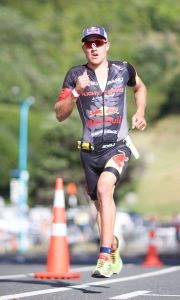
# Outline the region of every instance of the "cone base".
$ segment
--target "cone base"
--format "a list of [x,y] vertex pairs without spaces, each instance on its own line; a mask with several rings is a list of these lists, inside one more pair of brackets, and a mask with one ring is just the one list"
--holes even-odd
[[63,273],[57,272],[43,272],[41,273],[39,272],[34,274],[34,277],[38,279],[76,279],[80,278],[80,273],[65,273],[61,272]]
[[158,267],[163,266],[163,263],[160,261],[159,260],[150,258],[151,259],[146,259],[144,263],[143,264],[144,266],[151,267]]

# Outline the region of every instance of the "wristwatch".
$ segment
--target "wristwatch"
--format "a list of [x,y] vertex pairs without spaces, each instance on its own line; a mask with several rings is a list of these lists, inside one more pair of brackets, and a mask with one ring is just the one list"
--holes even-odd
[[76,91],[75,87],[72,91],[72,95],[77,98],[81,95]]

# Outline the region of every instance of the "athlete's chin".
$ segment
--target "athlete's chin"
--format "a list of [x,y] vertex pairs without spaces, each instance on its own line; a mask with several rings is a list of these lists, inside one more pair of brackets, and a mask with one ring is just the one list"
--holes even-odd
[[98,65],[101,64],[102,60],[101,62],[101,59],[97,58],[92,58],[91,60],[90,58],[90,63],[94,65]]

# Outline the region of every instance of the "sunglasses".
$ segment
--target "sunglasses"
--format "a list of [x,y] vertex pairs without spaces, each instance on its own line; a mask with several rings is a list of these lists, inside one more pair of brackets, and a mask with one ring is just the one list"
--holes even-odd
[[83,44],[83,46],[87,49],[91,49],[93,45],[94,46],[97,48],[102,46],[107,43],[104,39],[96,39],[98,40],[89,41],[85,41]]

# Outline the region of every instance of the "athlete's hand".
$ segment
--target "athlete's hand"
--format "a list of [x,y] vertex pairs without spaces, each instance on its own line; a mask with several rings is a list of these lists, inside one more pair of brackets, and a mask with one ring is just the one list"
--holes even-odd
[[140,130],[144,130],[145,129],[147,125],[146,121],[144,117],[144,115],[137,113],[135,113],[132,118],[132,129],[136,129],[135,128]]
[[78,93],[81,94],[86,87],[90,86],[90,81],[89,77],[87,73],[87,69],[85,69],[82,75],[78,77],[76,85],[76,88],[75,88]]

